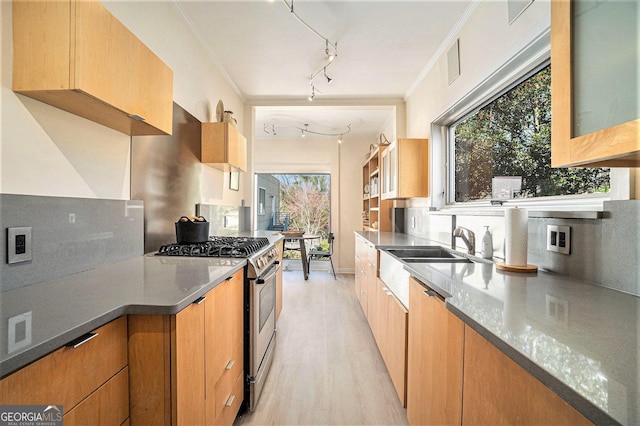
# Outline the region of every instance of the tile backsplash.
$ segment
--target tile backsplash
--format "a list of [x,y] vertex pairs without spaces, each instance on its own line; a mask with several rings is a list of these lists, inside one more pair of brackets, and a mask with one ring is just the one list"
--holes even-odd
[[[0,194],[0,224],[4,235],[0,247],[0,291],[5,291],[35,283],[50,280],[71,274],[126,260],[143,254],[144,228],[143,201],[91,199]],[[32,227],[32,260],[20,263],[7,264],[7,227]]]
[[[605,202],[603,219],[566,219],[529,217],[528,254],[528,263],[535,264],[541,269],[557,273],[640,296],[640,200]],[[404,228],[406,233],[427,238],[442,245],[452,246],[452,231],[455,226],[463,226],[472,230],[476,236],[476,249],[479,256],[483,234],[485,230],[484,226],[488,226],[493,236],[494,257],[504,260],[504,241],[505,237],[503,216],[475,215],[467,213],[455,215],[447,215],[431,212],[425,207],[407,207],[404,213]],[[567,225],[571,227],[571,254],[567,255],[546,251],[546,233],[547,225]],[[459,238],[457,242],[459,251],[466,249]]]

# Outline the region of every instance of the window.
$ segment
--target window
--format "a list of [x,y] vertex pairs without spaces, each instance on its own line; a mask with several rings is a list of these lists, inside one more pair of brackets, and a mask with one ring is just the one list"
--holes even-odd
[[605,193],[609,191],[609,169],[595,168],[568,169],[551,167],[551,88],[550,66],[548,65],[510,88],[477,110],[449,126],[449,142],[450,156],[453,160],[453,167],[449,170],[454,192],[449,196],[452,202],[463,202],[595,193]]

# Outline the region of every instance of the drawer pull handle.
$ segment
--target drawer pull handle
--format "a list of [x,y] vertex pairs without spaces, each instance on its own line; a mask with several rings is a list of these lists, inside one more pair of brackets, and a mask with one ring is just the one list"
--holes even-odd
[[235,398],[235,395],[230,395],[225,404],[225,406],[230,406],[232,405]]
[[234,360],[230,360],[227,364],[225,368],[225,370],[231,370],[235,362]]
[[233,276],[230,276],[226,278],[225,281],[229,281],[233,279]]
[[435,296],[439,295],[438,294],[438,293],[432,290],[426,290],[425,289],[424,294],[430,297]]
[[194,304],[198,305],[202,303],[206,300],[207,297],[206,296],[202,296],[200,297],[193,302],[193,304]]
[[77,348],[92,339],[98,336],[98,333],[88,333],[78,338],[73,340],[64,346],[66,346],[72,348]]
[[146,121],[146,118],[138,114],[129,114],[129,117],[135,120],[140,121]]

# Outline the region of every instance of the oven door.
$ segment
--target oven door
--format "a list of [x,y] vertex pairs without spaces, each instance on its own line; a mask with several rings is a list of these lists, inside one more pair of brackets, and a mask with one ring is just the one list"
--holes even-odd
[[250,374],[254,379],[265,375],[269,367],[265,361],[270,359],[268,352],[273,350],[274,344],[271,345],[275,332],[276,277],[279,267],[279,263],[274,263],[271,267],[264,272],[261,276],[256,279],[250,281]]

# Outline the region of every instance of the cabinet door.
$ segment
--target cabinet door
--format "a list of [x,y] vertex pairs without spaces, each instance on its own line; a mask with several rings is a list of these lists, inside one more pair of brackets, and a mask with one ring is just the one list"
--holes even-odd
[[407,411],[409,423],[415,425],[437,424],[444,425],[460,425],[462,409],[462,372],[464,327],[462,322],[446,309],[443,301],[430,290],[412,277],[410,283],[408,346],[407,397]]
[[205,424],[205,352],[204,343],[205,321],[205,307],[202,298],[172,317],[172,326],[174,333],[172,340],[171,357],[172,361],[171,370],[172,419],[174,425],[192,425]]
[[640,7],[637,2],[604,1],[600,2],[565,1],[551,1],[552,53],[552,163],[554,167],[578,165],[621,167],[636,167],[640,165],[640,100],[637,95],[640,84],[638,59],[640,55],[637,40],[637,35],[640,27],[637,17]]
[[75,49],[73,60],[72,73],[73,88],[79,90],[105,102],[125,112],[134,113],[131,108],[134,103],[135,94],[134,89],[135,63],[131,55],[134,50],[136,40],[132,33],[109,12],[106,8],[96,1],[74,1],[71,8],[75,10],[75,38],[72,45]]
[[396,193],[397,171],[397,163],[396,142],[393,142],[382,154],[382,177],[383,185],[381,197],[383,199],[390,199],[395,198]]
[[586,425],[591,424],[587,419],[548,388],[472,329],[465,327],[464,380],[464,399],[462,423],[466,425],[489,424],[574,425]]
[[[235,383],[238,376],[242,376],[243,370],[242,350],[243,346],[243,296],[244,292],[243,279],[243,271],[240,270],[208,293],[207,303],[205,307],[205,332],[204,339],[205,343],[206,401],[206,418],[207,424],[215,424],[224,406],[228,394]],[[243,395],[236,395],[241,403]]]
[[63,405],[65,414],[102,385],[127,365],[127,317],[121,317],[95,330],[95,337],[76,347],[63,347],[6,377],[0,381],[0,401],[4,404],[15,404],[38,405],[42,404]]
[[[27,91],[56,90],[64,90],[70,88],[69,76],[71,23],[71,1],[60,1],[38,2],[22,0],[14,0],[12,4],[14,53],[13,64],[13,90],[17,92]],[[43,45],[47,47],[43,49],[37,47]]]
[[406,405],[406,391],[407,341],[408,319],[408,312],[391,292],[385,294],[387,299],[386,308],[387,319],[385,337],[385,362],[400,401],[404,408]]

